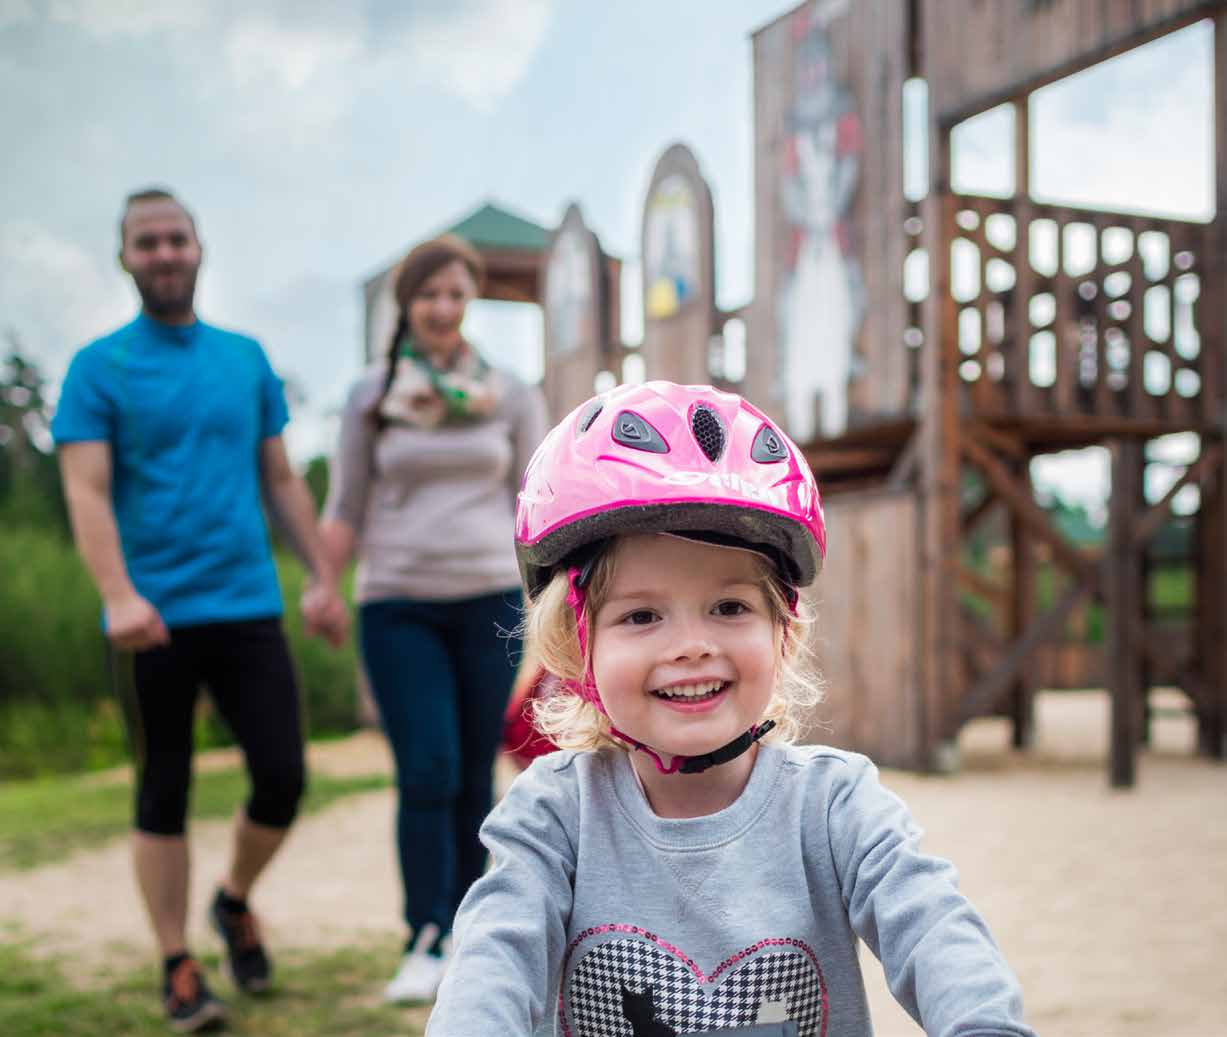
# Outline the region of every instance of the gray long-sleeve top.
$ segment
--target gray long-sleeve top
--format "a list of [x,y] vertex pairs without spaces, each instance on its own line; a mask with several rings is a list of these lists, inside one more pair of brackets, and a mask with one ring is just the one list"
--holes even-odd
[[827,748],[763,746],[741,797],[717,814],[693,819],[662,819],[651,811],[624,752],[556,753],[539,759],[516,781],[481,830],[495,865],[467,894],[456,920],[455,951],[426,1030],[429,1037],[559,1033],[579,1037],[687,1034],[764,1022],[795,1021],[802,1037],[869,1037],[872,1030],[857,954],[858,935],[881,960],[892,993],[931,1037],[1035,1037],[1023,1020],[1019,987],[978,913],[958,891],[952,865],[919,851],[919,831],[902,802],[879,784],[876,768],[864,757]]
[[354,596],[359,603],[392,598],[455,600],[504,590],[520,585],[513,544],[515,498],[524,469],[546,431],[545,405],[539,390],[500,370],[504,393],[493,414],[480,420],[422,428],[393,423],[377,434],[368,415],[382,388],[385,368],[375,367],[364,373],[351,390],[343,415],[338,447],[333,459],[324,519],[340,519],[355,529],[359,562]]

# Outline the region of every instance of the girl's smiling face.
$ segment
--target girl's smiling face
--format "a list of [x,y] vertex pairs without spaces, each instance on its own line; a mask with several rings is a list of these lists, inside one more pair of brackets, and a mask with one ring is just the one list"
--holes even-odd
[[712,751],[740,736],[760,720],[771,699],[779,654],[778,636],[765,589],[762,560],[750,552],[658,534],[623,537],[615,544],[611,582],[593,622],[592,673],[613,726],[663,755],[698,756]]

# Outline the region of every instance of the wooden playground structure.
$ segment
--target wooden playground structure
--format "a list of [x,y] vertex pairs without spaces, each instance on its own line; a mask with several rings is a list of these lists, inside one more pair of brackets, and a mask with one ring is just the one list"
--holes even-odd
[[[824,738],[896,766],[935,771],[957,766],[956,736],[975,716],[1007,715],[1019,749],[1031,740],[1036,652],[1061,636],[1074,609],[1094,599],[1105,608],[1104,682],[1112,698],[1110,782],[1125,787],[1136,781],[1136,748],[1145,742],[1150,688],[1180,687],[1197,719],[1200,752],[1227,757],[1227,297],[1227,0],[812,0],[755,32],[755,295],[734,312],[715,305],[712,197],[694,154],[679,144],[663,152],[646,194],[642,235],[645,340],[637,351],[620,343],[617,267],[574,207],[535,252],[545,317],[547,395],[557,416],[591,394],[594,378],[637,352],[646,376],[734,388],[761,406],[801,443],[823,487],[832,549],[820,587],[817,650],[829,687]],[[1207,223],[1039,203],[1030,194],[1029,98],[1037,89],[1202,19],[1213,19],[1216,216]],[[1038,455],[1093,446],[1109,449],[1112,473],[1105,549],[1094,554],[1069,542],[1034,498],[1029,470]],[[1178,491],[1199,488],[1192,543],[1194,606],[1178,637],[1159,632],[1148,592],[1152,544]],[[969,196],[951,190],[951,134],[964,121],[1003,104],[1014,109],[1014,192],[1008,197]],[[917,200],[904,195],[903,96],[918,81],[927,91],[927,191]],[[1149,440],[1176,433],[1195,433],[1199,451],[1161,500],[1148,504],[1142,490]],[[991,520],[1004,527],[1008,564],[995,580],[966,564],[966,537]],[[1061,573],[1047,609],[1036,607],[1040,558]],[[904,274],[917,265],[928,272],[917,292]],[[368,323],[380,285],[382,273],[368,284]]]

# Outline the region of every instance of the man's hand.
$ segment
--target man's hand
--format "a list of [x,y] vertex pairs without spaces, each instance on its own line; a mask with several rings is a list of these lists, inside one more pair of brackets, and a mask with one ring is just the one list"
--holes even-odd
[[116,599],[104,601],[106,635],[117,648],[139,651],[170,643],[169,633],[157,609],[145,598],[134,591],[132,593]]
[[350,621],[348,610],[334,583],[313,580],[307,587],[300,600],[300,608],[307,634],[324,638],[333,648],[339,648],[348,637]]

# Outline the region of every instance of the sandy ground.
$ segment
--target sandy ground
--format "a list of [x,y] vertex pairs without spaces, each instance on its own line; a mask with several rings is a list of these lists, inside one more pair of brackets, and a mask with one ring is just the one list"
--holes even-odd
[[[1227,768],[1192,756],[1192,723],[1184,716],[1158,720],[1154,747],[1141,757],[1138,787],[1124,793],[1107,788],[1107,702],[1099,692],[1040,696],[1037,745],[1029,754],[1010,753],[1005,722],[985,719],[969,726],[962,736],[963,769],[953,777],[925,777],[889,771],[885,780],[908,801],[927,833],[926,847],[957,862],[965,890],[982,911],[1023,984],[1030,1021],[1046,1037],[1227,1037]],[[258,892],[257,901],[272,945],[327,946],[358,940],[396,941],[398,892],[392,849],[392,792],[353,796],[300,823]],[[124,840],[31,872],[0,874],[0,920],[14,920],[47,950],[71,953],[85,965],[149,960],[150,943],[130,872]],[[192,834],[195,942],[212,945],[203,925],[203,907],[224,864],[225,825],[198,824]],[[368,734],[312,749],[312,766],[340,774],[387,769],[388,756],[379,737]],[[903,1037],[921,1032],[893,1002],[871,957],[865,971],[879,1037]],[[229,762],[223,754],[206,765]]]

